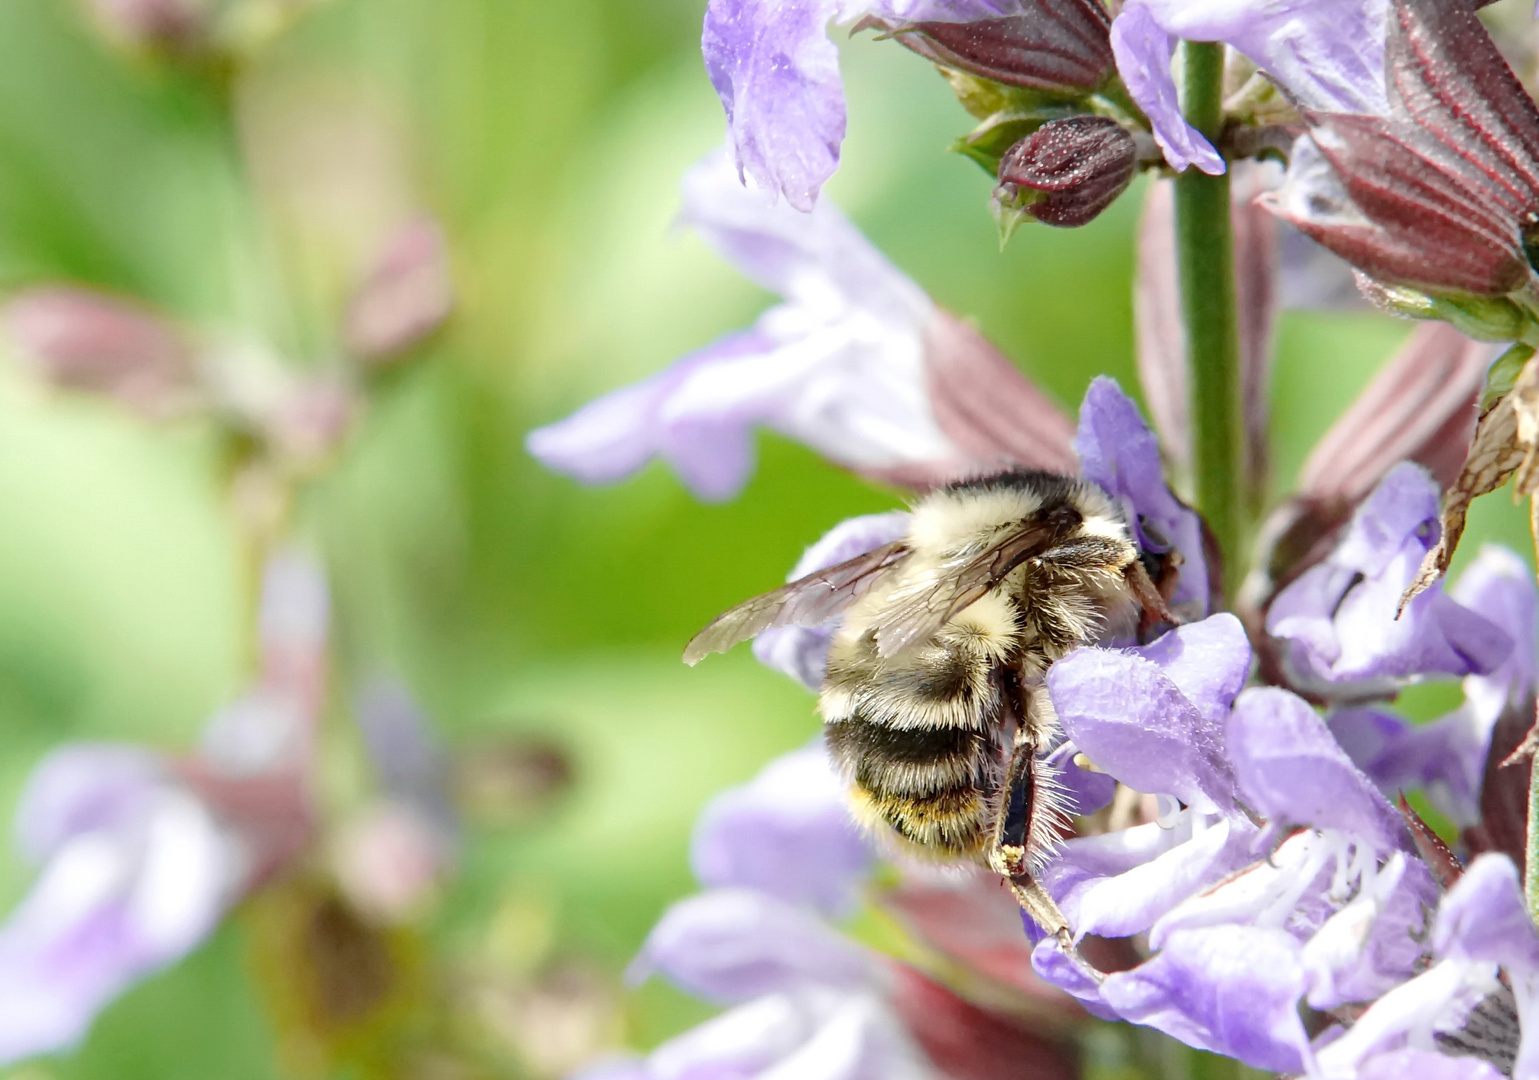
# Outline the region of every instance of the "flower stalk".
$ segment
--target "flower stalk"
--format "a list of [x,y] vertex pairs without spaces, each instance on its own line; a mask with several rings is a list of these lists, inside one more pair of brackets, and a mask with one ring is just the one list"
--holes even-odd
[[[1194,482],[1197,506],[1211,528],[1223,557],[1226,595],[1244,575],[1240,558],[1245,532],[1239,337],[1228,173],[1211,176],[1190,167],[1176,178],[1176,244],[1190,376]],[[1189,122],[1210,140],[1216,141],[1222,119],[1223,44],[1187,41],[1181,45],[1184,70],[1181,87],[1182,108]]]

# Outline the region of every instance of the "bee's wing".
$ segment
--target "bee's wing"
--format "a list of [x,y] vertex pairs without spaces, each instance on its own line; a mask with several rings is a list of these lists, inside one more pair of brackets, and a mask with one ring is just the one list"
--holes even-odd
[[1063,539],[1063,528],[1057,521],[1032,521],[981,551],[957,557],[941,565],[929,580],[913,584],[893,596],[894,605],[883,614],[876,626],[877,651],[882,658],[896,655],[911,645],[928,640],[954,616],[998,586],[1012,570],[1026,560],[1042,553]]
[[841,613],[868,590],[885,571],[907,556],[909,549],[901,539],[879,547],[842,563],[816,571],[777,589],[744,602],[717,617],[693,638],[686,648],[682,659],[692,666],[711,652],[721,652],[768,629],[790,625],[818,625]]

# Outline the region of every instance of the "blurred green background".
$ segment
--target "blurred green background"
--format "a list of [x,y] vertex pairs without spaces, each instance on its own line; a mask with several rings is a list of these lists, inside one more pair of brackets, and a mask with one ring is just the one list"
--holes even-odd
[[[453,747],[474,748],[511,733],[543,733],[571,750],[575,786],[533,821],[472,823],[461,871],[421,933],[444,962],[532,971],[573,964],[612,1001],[621,970],[664,905],[692,889],[685,856],[691,820],[707,797],[816,733],[811,697],[740,650],[690,671],[677,661],[682,642],[717,610],[779,581],[804,546],[841,518],[898,505],[898,496],[847,477],[799,447],[765,436],[753,484],[731,505],[699,505],[660,467],[612,489],[586,489],[542,471],[522,450],[525,432],[752,319],[770,299],[723,268],[695,238],[670,231],[679,174],[722,139],[722,113],[698,60],[700,0],[336,0],[318,5],[235,81],[235,132],[202,82],[110,44],[65,0],[10,0],[0,7],[0,286],[69,280],[144,297],[196,325],[262,335],[304,365],[328,348],[315,313],[335,302],[337,269],[348,257],[348,214],[411,201],[439,216],[448,234],[460,307],[429,352],[386,380],[340,466],[305,497],[300,530],[327,558],[335,589],[338,664],[327,798],[342,805],[366,785],[346,725],[348,676],[383,666],[401,673]],[[9,369],[0,379],[0,801],[8,809],[30,766],[63,739],[124,739],[180,750],[245,683],[242,581],[216,437],[196,421],[155,427],[94,398],[45,393]],[[897,264],[947,306],[970,317],[1070,409],[1095,373],[1109,372],[1132,390],[1131,239],[1141,188],[1084,231],[1023,230],[1002,254],[986,206],[989,183],[973,163],[944,149],[970,122],[929,66],[896,46],[859,38],[842,46],[851,113],[843,167],[828,191]],[[272,1015],[250,973],[250,922],[238,916],[194,956],[115,1003],[77,1054],[12,1070],[26,1078],[256,1078],[282,1075]],[[1320,433],[1411,328],[1380,315],[1359,312],[1284,316],[1275,377],[1279,491]],[[663,987],[647,986],[597,1038],[648,1046],[706,1013]],[[1500,497],[1478,504],[1473,533],[1527,546],[1522,516]],[[487,1051],[539,1074],[557,1067],[520,1042],[516,1007],[503,1047]],[[14,901],[30,872],[7,852],[0,892]],[[361,142],[327,137],[362,126]]]

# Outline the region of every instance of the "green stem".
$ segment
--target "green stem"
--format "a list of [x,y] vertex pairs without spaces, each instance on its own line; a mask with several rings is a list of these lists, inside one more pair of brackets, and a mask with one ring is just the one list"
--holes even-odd
[[[1240,356],[1228,174],[1210,177],[1192,166],[1176,178],[1176,240],[1190,379],[1190,408],[1196,503],[1214,534],[1223,557],[1225,594],[1231,597],[1243,574],[1242,556],[1245,530],[1242,452],[1243,425],[1240,386]],[[1222,119],[1223,45],[1183,41],[1182,107],[1191,124],[1215,142]]]

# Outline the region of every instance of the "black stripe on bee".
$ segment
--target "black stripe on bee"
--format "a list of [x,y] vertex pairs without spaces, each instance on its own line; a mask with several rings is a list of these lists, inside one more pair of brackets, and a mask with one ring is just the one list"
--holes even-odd
[[829,749],[835,758],[855,765],[858,771],[863,760],[874,759],[879,763],[899,765],[924,765],[976,760],[987,739],[980,731],[964,728],[896,728],[857,717],[825,724],[825,735]]

